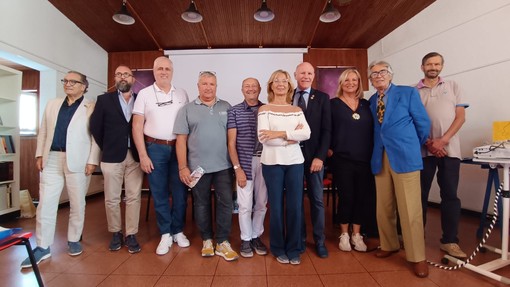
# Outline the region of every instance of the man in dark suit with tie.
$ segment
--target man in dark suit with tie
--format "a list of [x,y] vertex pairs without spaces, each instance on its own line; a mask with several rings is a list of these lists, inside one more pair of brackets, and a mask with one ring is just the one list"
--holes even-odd
[[[101,168],[104,178],[104,186],[105,204],[108,226],[108,231],[114,233],[108,250],[117,251],[125,244],[128,248],[129,253],[136,253],[142,251],[135,237],[138,231],[143,173],[140,167],[138,154],[132,136],[132,112],[136,95],[132,92],[131,88],[135,81],[130,68],[126,66],[119,66],[115,71],[115,83],[116,91],[98,96],[96,105],[90,119],[90,130],[95,140],[102,151]],[[124,240],[122,230],[122,224],[120,203],[123,183],[124,183],[126,200],[125,225],[126,236]]]
[[[305,159],[304,167],[307,192],[310,203],[311,216],[313,228],[313,236],[317,253],[319,257],[324,258],[328,257],[328,252],[324,244],[325,238],[324,232],[325,224],[325,214],[323,198],[323,188],[324,162],[327,156],[327,152],[330,142],[331,124],[330,105],[329,96],[325,93],[311,87],[315,75],[313,66],[307,62],[303,62],[297,66],[294,74],[297,84],[293,99],[293,104],[302,108],[311,131],[310,139],[301,143],[303,155]],[[306,245],[306,230],[304,216],[303,217],[303,228],[302,232],[303,236],[303,252]]]

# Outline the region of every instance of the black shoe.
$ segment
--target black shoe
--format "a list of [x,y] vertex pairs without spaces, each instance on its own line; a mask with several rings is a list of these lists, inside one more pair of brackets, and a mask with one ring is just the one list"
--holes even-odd
[[113,235],[112,239],[109,246],[109,250],[112,251],[116,251],[120,250],[123,244],[123,236],[122,232],[118,231],[120,232],[114,232]]
[[317,244],[316,247],[317,255],[321,258],[327,258],[328,256],[328,252],[324,244]]
[[241,245],[240,252],[241,256],[246,258],[253,257],[253,251],[251,246],[250,241],[246,241],[242,240]]
[[266,255],[267,253],[267,248],[264,243],[263,243],[259,237],[258,237],[251,240],[251,246],[255,251],[258,255]]
[[132,253],[137,253],[141,251],[141,248],[136,239],[135,235],[127,235],[125,241],[126,241],[126,245],[128,248],[129,253],[134,254]]

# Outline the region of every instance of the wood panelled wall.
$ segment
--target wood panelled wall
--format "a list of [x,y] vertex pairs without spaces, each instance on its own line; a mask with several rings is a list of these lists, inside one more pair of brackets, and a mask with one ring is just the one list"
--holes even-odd
[[20,190],[28,189],[30,193],[32,198],[39,198],[39,173],[36,168],[35,161],[36,163],[35,155],[37,143],[37,136],[22,136],[20,139]]
[[303,60],[309,62],[314,66],[350,66],[355,67],[360,73],[363,86],[363,90],[368,91],[368,79],[367,74],[368,62],[367,49],[322,49],[310,48],[307,54],[304,53]]
[[[28,189],[32,198],[39,198],[39,173],[35,167],[35,157],[37,136],[20,136],[20,190]],[[39,95],[40,75],[39,71],[33,70],[23,70],[22,79],[22,90],[36,90]]]
[[125,65],[134,70],[139,69],[153,69],[153,64],[155,59],[160,56],[164,56],[164,51],[143,51],[141,52],[119,52],[109,53],[108,62],[108,91],[113,91],[115,83],[114,78],[114,73],[116,68],[120,65]]

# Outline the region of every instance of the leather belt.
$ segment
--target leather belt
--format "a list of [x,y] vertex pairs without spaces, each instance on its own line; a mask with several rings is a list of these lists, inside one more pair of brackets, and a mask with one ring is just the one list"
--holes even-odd
[[61,148],[51,147],[50,150],[51,151],[66,152],[66,148]]
[[163,140],[150,137],[146,135],[144,135],[144,139],[147,143],[148,142],[165,145],[171,146],[175,146],[175,144],[176,140]]

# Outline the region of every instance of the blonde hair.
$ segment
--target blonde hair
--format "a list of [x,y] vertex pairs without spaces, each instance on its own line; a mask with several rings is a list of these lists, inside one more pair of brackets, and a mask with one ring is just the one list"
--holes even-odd
[[268,101],[270,103],[273,101],[275,96],[272,88],[272,84],[278,75],[284,75],[285,77],[288,81],[288,88],[286,96],[286,101],[287,103],[291,103],[293,94],[294,93],[294,89],[290,76],[290,74],[286,71],[280,69],[275,71],[271,74],[271,75],[267,83],[267,87]]
[[356,94],[355,98],[359,99],[363,98],[363,93],[361,77],[359,72],[355,69],[348,69],[344,71],[343,71],[341,75],[339,77],[338,82],[337,97],[339,97],[343,95],[343,91],[342,87],[343,83],[347,80],[347,78],[350,73],[354,73],[357,76],[358,80],[358,87],[355,94]]

